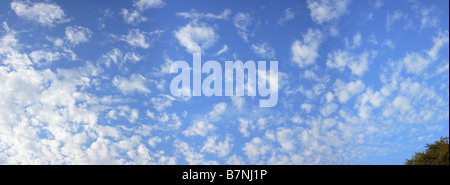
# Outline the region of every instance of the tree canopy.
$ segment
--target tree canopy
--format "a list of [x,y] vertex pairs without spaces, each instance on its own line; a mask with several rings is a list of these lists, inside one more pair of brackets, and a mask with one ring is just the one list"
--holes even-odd
[[416,152],[414,156],[412,156],[412,158],[407,160],[405,164],[408,165],[449,165],[449,138],[447,137],[441,137],[439,141],[435,141],[434,144],[427,144],[426,146],[426,150],[423,152]]

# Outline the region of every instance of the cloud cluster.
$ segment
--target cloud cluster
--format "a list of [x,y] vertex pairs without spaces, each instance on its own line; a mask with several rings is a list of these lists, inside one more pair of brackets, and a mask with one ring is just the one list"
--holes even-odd
[[317,30],[309,29],[307,33],[303,35],[303,41],[298,40],[294,41],[291,47],[291,60],[295,62],[300,68],[306,67],[315,63],[317,57],[319,56],[318,51],[321,43],[323,39],[323,35],[321,31]]
[[143,22],[145,22],[148,20],[145,16],[141,15],[148,9],[155,8],[161,8],[165,6],[167,4],[162,0],[134,0],[133,4],[134,10],[130,10],[123,8],[120,13],[124,19],[125,23],[137,26],[138,25]]
[[70,20],[61,8],[61,7],[53,3],[49,3],[39,2],[34,3],[27,1],[13,1],[10,5],[12,9],[16,15],[25,19],[36,22],[42,25],[52,27],[58,24],[66,22]]
[[347,8],[350,4],[350,0],[335,1],[331,0],[307,0],[308,8],[309,8],[311,12],[311,17],[316,23],[321,24],[328,22],[334,21],[339,19],[339,18],[347,13]]
[[[13,164],[362,164],[380,160],[379,156],[396,155],[411,150],[417,142],[429,141],[448,130],[448,46],[449,40],[448,31],[437,18],[444,14],[441,7],[414,1],[404,3],[405,7],[391,6],[392,2],[374,1],[365,6],[350,6],[350,1],[308,0],[304,11],[295,1],[289,8],[281,4],[270,11],[264,6],[244,10],[234,7],[202,13],[198,7],[177,9],[175,4],[159,0],[134,0],[126,7],[103,8],[93,28],[91,22],[79,20],[77,15],[66,15],[67,6],[60,6],[50,1],[39,2],[15,0],[8,4],[12,14],[0,14],[5,17],[0,34],[0,163]],[[169,94],[168,85],[173,76],[169,72],[174,60],[182,59],[194,52],[201,52],[203,57],[224,59],[245,60],[255,56],[262,60],[279,60],[279,77],[262,75],[264,71],[257,72],[279,91],[279,102],[276,107],[269,109],[258,108],[257,98],[235,96],[231,97],[176,97]],[[365,7],[371,18],[361,18],[360,7]],[[372,23],[385,29],[371,30]],[[353,21],[361,19],[368,22],[355,25]],[[169,26],[160,20],[169,20]],[[98,21],[102,25],[96,30]]]
[[146,10],[150,8],[161,8],[165,6],[167,4],[162,0],[134,0],[133,6],[137,8],[141,12]]
[[65,31],[66,37],[66,38],[71,44],[76,45],[80,44],[81,43],[88,42],[92,36],[93,33],[87,28],[80,26],[68,26]]
[[205,50],[212,46],[219,38],[219,37],[215,32],[213,28],[205,25],[188,24],[185,26],[181,27],[176,31],[174,33],[175,39],[176,37],[180,44],[181,45],[185,47],[187,52],[192,53],[200,53]]
[[269,46],[267,42],[263,42],[263,43],[256,44],[252,44],[251,47],[254,53],[258,55],[260,57],[268,59],[275,59],[275,53],[274,49],[273,49]]
[[253,19],[249,13],[246,13],[240,12],[236,14],[233,20],[233,23],[237,30],[238,35],[246,42],[249,42],[250,28]]

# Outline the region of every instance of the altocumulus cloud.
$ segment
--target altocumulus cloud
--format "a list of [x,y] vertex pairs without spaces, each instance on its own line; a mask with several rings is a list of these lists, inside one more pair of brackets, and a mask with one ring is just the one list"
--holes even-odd
[[[135,0],[127,2],[76,2],[45,0],[10,0],[1,2],[0,57],[0,163],[7,164],[402,164],[416,148],[448,134],[449,80],[449,60],[448,1],[342,1],[322,0],[288,1],[271,5],[268,1],[229,1],[226,8],[212,8],[208,2],[194,1]],[[226,61],[278,61],[278,79],[272,75],[260,77],[269,81],[269,85],[278,91],[278,104],[270,108],[259,108],[259,97],[238,96],[226,97],[187,96],[179,97],[171,95],[169,85],[175,74],[170,73],[170,65],[179,60],[192,62],[192,53],[202,53],[202,62],[213,60],[223,65]],[[254,92],[258,89],[245,87],[246,91]],[[258,74],[264,74],[264,70],[257,70]]]

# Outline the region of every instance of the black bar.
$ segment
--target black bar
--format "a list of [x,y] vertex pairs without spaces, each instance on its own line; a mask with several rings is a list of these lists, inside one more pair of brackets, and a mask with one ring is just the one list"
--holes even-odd
[[[394,180],[401,182],[416,182],[421,181],[429,183],[439,179],[443,180],[448,177],[450,166],[331,166],[310,166],[288,165],[284,166],[274,165],[219,165],[215,166],[199,165],[140,165],[124,166],[108,165],[92,166],[86,165],[64,166],[56,165],[58,166],[0,166],[2,170],[2,176],[12,178],[16,175],[26,178],[40,180],[57,178],[76,183],[97,182],[102,184],[107,182],[124,184],[161,184],[156,182],[163,182],[162,184],[281,184],[317,184],[343,182],[366,184],[370,182],[381,183],[385,184]],[[208,179],[197,179],[201,176],[199,174],[196,179],[191,179],[195,177],[192,172],[215,172],[214,181],[210,175]],[[183,179],[183,174],[190,173],[189,179]],[[207,177],[206,173],[202,173],[203,177]]]

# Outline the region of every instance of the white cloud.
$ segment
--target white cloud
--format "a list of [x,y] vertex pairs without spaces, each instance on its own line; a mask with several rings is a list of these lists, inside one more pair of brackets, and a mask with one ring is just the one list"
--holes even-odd
[[329,28],[329,32],[330,36],[335,37],[339,35],[339,28],[338,26],[334,24],[335,25],[331,25]]
[[153,119],[157,118],[155,117],[155,113],[151,112],[150,110],[146,110],[146,116],[152,119]]
[[369,36],[368,42],[372,44],[377,45],[378,43],[378,41],[373,33]]
[[442,47],[446,45],[448,45],[449,39],[448,35],[448,31],[443,32],[441,31],[434,37],[433,38],[433,45],[430,49],[423,52],[408,52],[404,58],[399,61],[400,66],[396,67],[397,71],[395,74],[399,73],[402,69],[403,66],[406,71],[408,73],[410,73],[418,75],[424,73],[425,70],[434,62],[439,58],[438,54]]
[[353,44],[352,48],[359,48],[361,46],[362,42],[362,38],[361,33],[358,32],[353,38]]
[[242,157],[235,155],[234,155],[230,157],[226,160],[226,163],[229,165],[245,165],[245,163],[242,158]]
[[329,103],[331,104],[326,104],[325,106],[320,109],[320,114],[321,112],[322,116],[327,117],[336,111],[338,108],[337,104],[333,103]]
[[437,60],[438,56],[439,58],[438,54],[439,50],[445,45],[448,45],[449,43],[449,31],[447,30],[444,32],[440,31],[437,36],[433,37],[433,47],[428,50],[427,53],[433,60]]
[[216,56],[218,56],[228,51],[229,47],[226,45],[224,45],[223,48],[216,53]]
[[296,150],[296,143],[295,134],[293,130],[289,128],[281,128],[276,132],[277,140],[281,146],[281,151],[286,152],[292,152]]
[[293,123],[299,124],[303,123],[304,120],[298,115],[296,115],[294,116],[290,119]]
[[242,108],[245,104],[245,99],[242,97],[236,96],[232,96],[230,97],[234,106],[240,111],[242,110]]
[[141,11],[141,12],[151,8],[161,8],[165,6],[167,4],[162,0],[134,0],[133,6],[137,8],[137,9]]
[[117,119],[116,112],[115,110],[112,110],[108,112],[106,116],[111,119]]
[[130,108],[130,106],[126,105],[122,106],[118,106],[117,109],[117,113],[116,110],[112,110],[108,112],[107,116],[112,119],[117,119],[117,116],[120,116],[126,118],[130,123],[134,123],[139,117],[139,110],[135,108]]
[[358,55],[354,55],[347,51],[346,51],[339,50],[332,53],[328,54],[328,58],[326,63],[327,67],[332,68],[334,68],[338,69],[342,71],[347,67],[351,70],[352,74],[359,76],[363,75],[368,69],[369,65],[369,59],[373,58],[372,57],[368,52],[363,52],[362,54]]
[[88,42],[90,38],[91,38],[93,33],[87,28],[80,26],[67,26],[65,30],[65,35],[67,40],[74,45],[77,45],[81,43]]
[[264,156],[270,149],[271,148],[270,146],[265,144],[262,139],[258,137],[254,137],[250,142],[245,143],[243,148],[242,149],[247,157],[251,160],[258,160],[260,156]]
[[436,74],[440,74],[449,70],[449,63],[447,62],[446,64],[442,65],[436,67]]
[[12,10],[16,13],[17,16],[24,18],[28,20],[33,21],[46,26],[54,26],[57,24],[66,22],[70,21],[66,17],[66,16],[63,10],[57,5],[53,3],[48,3],[40,2],[32,3],[28,1],[23,2],[19,1],[13,1],[10,5]]
[[215,126],[206,121],[202,120],[195,120],[191,126],[186,129],[183,133],[186,136],[197,136],[195,135],[201,136],[205,136],[210,132],[214,131],[216,128]]
[[395,47],[394,43],[391,41],[393,40],[387,39],[385,40],[384,40],[382,44],[385,46],[390,47],[388,48],[394,49]]
[[139,113],[137,109],[132,109],[130,113],[131,113],[129,119],[130,122],[133,123],[139,118]]
[[300,107],[305,111],[307,112],[305,113],[310,113],[313,107],[313,105],[307,103],[303,103]]
[[175,99],[175,98],[169,95],[160,94],[160,96],[152,97],[150,100],[156,110],[161,111],[172,105],[172,103]]
[[321,24],[325,22],[330,22],[336,20],[337,20],[342,16],[347,13],[347,8],[350,3],[350,0],[335,1],[333,0],[308,0],[307,3],[311,13],[310,15],[314,22]]
[[[370,118],[371,114],[371,109],[372,109],[371,107],[366,105],[361,105],[363,106],[359,106],[358,111],[358,115],[361,119],[366,120],[369,118]],[[372,130],[369,132],[374,132],[374,127],[369,125],[368,130]]]
[[133,74],[128,78],[126,78],[118,76],[119,77],[116,76],[113,80],[113,85],[117,87],[123,94],[128,94],[133,92],[137,92],[147,94],[151,92],[146,86],[146,78],[139,74]]
[[129,52],[125,53],[125,56],[122,52],[122,51],[116,48],[114,48],[106,54],[102,56],[101,60],[105,63],[105,65],[109,67],[111,65],[111,61],[112,62],[120,67],[127,62],[135,63],[141,60],[142,57],[139,55],[135,53]]
[[64,40],[61,38],[57,38],[53,40],[53,42],[54,46],[59,47],[63,47],[64,45]]
[[245,13],[240,12],[236,14],[234,18],[233,23],[234,24],[236,28],[246,31],[247,30],[249,25],[251,24],[252,18],[250,15],[251,14]]
[[369,88],[370,89],[367,89],[365,93],[360,96],[360,100],[362,105],[364,105],[368,102],[370,102],[372,105],[373,106],[377,108],[381,106],[384,101],[384,97],[381,92],[376,91],[378,92],[373,92],[373,90]]
[[303,42],[298,40],[297,40],[292,44],[291,49],[291,60],[295,62],[298,66],[302,68],[310,65],[315,63],[316,59],[319,55],[318,52],[320,44],[322,41],[322,33],[318,30],[309,29],[307,33],[303,35]]
[[216,128],[212,123],[220,121],[220,116],[225,113],[225,112],[227,108],[227,104],[223,102],[222,102],[215,104],[211,111],[207,114],[205,114],[201,117],[193,121],[193,124],[182,133],[186,136],[194,136],[196,135],[205,136],[210,132],[211,132],[217,129]]
[[218,121],[219,117],[224,113],[227,107],[227,104],[223,102],[219,103],[218,102],[215,106],[214,104],[213,110],[208,114],[209,118],[208,120],[213,121]]
[[273,130],[266,130],[265,135],[264,133],[264,137],[271,141],[275,141],[276,139],[275,132],[274,134]]
[[260,57],[268,59],[275,59],[275,51],[269,46],[267,42],[261,42],[263,43],[256,44],[252,44],[251,47],[252,51]]
[[114,49],[110,51],[102,57],[106,59],[106,61],[105,61],[107,66],[110,66],[110,63],[111,61],[117,64],[120,63],[120,62],[122,58],[122,53],[119,49],[115,48]]
[[349,52],[339,50],[328,54],[328,58],[326,63],[327,67],[341,69],[339,70],[343,70],[345,66],[347,66],[349,62],[353,60],[353,58]]
[[[436,69],[424,70],[429,68],[431,59],[426,55],[422,55],[418,53],[408,53],[410,59],[405,60],[411,65],[406,65],[403,61],[406,57],[399,62],[392,62],[384,71],[385,74],[381,75],[384,85],[380,92],[381,92],[384,97],[386,103],[383,107],[382,114],[388,122],[411,123],[422,123],[429,122],[430,119],[434,119],[434,123],[442,120],[448,119],[448,102],[434,89],[438,88],[441,89],[448,87],[447,82],[443,85],[437,78],[433,78],[439,82],[429,87],[427,79],[437,75],[432,72]],[[407,74],[403,74],[403,72],[416,74],[412,76]],[[442,80],[448,79],[448,75],[443,76]],[[431,76],[429,76],[428,72],[433,73]]]
[[166,112],[162,113],[162,114],[158,119],[160,122],[165,123],[168,121],[169,121],[170,118],[169,117],[167,113]]
[[[81,67],[72,69],[38,70],[30,67],[7,72],[5,66],[0,67],[0,79],[5,83],[0,83],[0,88],[9,90],[0,92],[0,96],[5,97],[0,100],[0,135],[2,158],[7,158],[9,164],[120,164],[125,162],[124,156],[119,156],[118,152],[122,150],[113,145],[110,140],[102,137],[111,137],[118,141],[125,139],[117,129],[107,126],[97,125],[97,118],[101,109],[90,108],[96,106],[99,102],[96,96],[88,93],[83,90],[89,86],[95,77],[95,73],[98,69],[88,64]],[[149,161],[138,161],[143,164]],[[136,113],[132,116],[136,119]],[[132,149],[126,152],[136,151]],[[41,135],[37,133],[45,133]]]
[[105,65],[109,67],[111,65],[111,61],[112,62],[120,67],[127,62],[135,63],[141,60],[142,57],[139,55],[135,53],[129,52],[125,53],[125,56],[119,49],[115,48],[114,48],[106,54],[102,56],[101,60],[105,63]]
[[182,124],[182,123],[179,116],[178,117],[177,113],[173,113],[169,114],[160,110],[156,108],[154,109],[156,109],[160,112],[158,117],[155,117],[155,120],[159,121],[158,126],[155,127],[161,130],[165,130],[167,131],[172,130],[170,131],[178,130]]
[[249,27],[252,23],[253,18],[249,15],[251,14],[245,13],[240,12],[235,15],[233,22],[234,26],[239,30],[237,32],[240,37],[246,42],[248,42],[249,31]]
[[29,55],[33,62],[35,63],[39,63],[42,61],[46,62],[50,62],[54,61],[59,60],[61,55],[60,54],[59,52],[53,52],[42,50],[36,50],[38,51],[34,51]]
[[128,35],[125,35],[121,36],[121,40],[125,41],[126,42],[132,46],[144,48],[149,48],[150,46],[150,44],[148,42],[146,37],[147,33],[138,29],[131,29],[130,31],[129,29]]
[[327,92],[325,96],[327,103],[331,103],[332,102],[334,98],[334,94],[331,92]]
[[346,83],[338,79],[334,84],[334,90],[335,94],[338,98],[340,102],[340,103],[344,103],[348,101],[351,97],[363,91],[365,87],[365,86],[363,82],[359,80],[352,82]]
[[239,123],[239,130],[243,135],[244,137],[248,137],[250,134],[249,130],[251,130],[255,129],[255,125],[253,125],[253,121],[252,120],[242,119],[244,118],[240,118],[238,119]]
[[303,73],[303,78],[310,80],[317,80],[317,81],[319,80],[318,76],[313,72],[315,71],[309,70],[305,70],[304,75]]
[[153,68],[153,69],[152,73],[156,76],[162,76],[166,75],[171,74],[170,72],[170,68],[172,64],[174,61],[165,53],[164,52],[163,59],[164,57],[164,62],[158,67]]
[[152,147],[154,147],[152,148],[156,147],[157,144],[162,142],[162,139],[160,137],[156,136],[154,137],[153,137],[148,140],[148,144]]
[[196,22],[201,19],[213,19],[224,20],[228,20],[231,13],[231,10],[229,9],[225,9],[222,14],[204,13],[196,13],[198,12],[194,9],[193,9],[189,12],[180,12],[175,15],[177,15],[183,17],[187,19],[192,19],[193,22]]
[[404,113],[410,109],[411,109],[410,100],[407,98],[402,96],[398,96],[394,99],[393,104],[394,108],[398,109],[399,110],[403,113]]
[[[101,62],[94,61],[92,65],[84,58],[75,63],[49,69],[33,64],[65,58],[63,51],[71,42],[64,37],[64,24],[61,40],[42,39],[43,43],[19,43],[20,38],[28,39],[40,35],[22,30],[16,36],[4,22],[5,31],[0,33],[0,125],[0,163],[15,164],[147,164],[162,163],[215,164],[219,163],[238,164],[340,164],[366,162],[367,157],[376,157],[395,146],[382,142],[384,137],[408,132],[408,137],[423,136],[430,130],[436,132],[446,128],[440,122],[448,120],[448,60],[444,51],[448,42],[448,34],[439,35],[423,49],[415,52],[423,58],[434,62],[421,67],[414,58],[407,64],[402,59],[414,54],[413,50],[379,68],[378,59],[371,74],[381,71],[393,77],[382,77],[382,90],[379,83],[364,85],[362,77],[343,74],[345,81],[330,81],[328,74],[322,72],[327,55],[319,57],[308,68],[289,74],[297,77],[285,81],[308,80],[297,87],[302,94],[291,94],[281,100],[281,109],[269,111],[255,109],[244,103],[254,103],[254,99],[239,97],[223,98],[209,110],[201,112],[179,109],[195,102],[182,102],[179,107],[176,98],[162,94],[143,95],[148,98],[141,102],[136,97],[120,95],[135,92],[138,97],[151,91],[150,85],[160,85],[160,91],[164,92],[164,80],[167,76],[155,76],[163,78],[159,82],[135,73],[135,78],[144,82],[133,87],[131,71],[122,71],[129,63],[118,69],[123,73],[111,78],[111,68],[105,69]],[[349,69],[354,75],[363,74],[367,69],[360,62],[361,58],[371,59],[371,52],[353,53],[343,48],[344,62],[336,62],[334,50],[329,54],[330,65],[338,69]],[[141,56],[134,52],[127,52],[126,48],[131,49],[124,41],[125,50],[107,49],[103,59],[113,65],[142,60]],[[165,61],[149,66],[161,73],[165,73],[172,60],[164,54]],[[240,135],[239,142],[234,143],[234,136],[216,135],[220,129]],[[226,51],[229,47],[223,43],[207,56],[213,55],[221,48]],[[414,64],[423,75],[411,75],[402,73],[415,73]],[[401,124],[407,122],[426,123],[431,121],[440,123],[424,124]],[[390,117],[379,116],[382,110],[390,113]],[[185,142],[178,139],[188,135],[205,137],[188,137]],[[378,46],[383,47],[383,38],[381,34]],[[218,161],[208,161],[215,156],[219,157]],[[250,110],[242,112],[236,112],[245,107]],[[350,35],[350,45],[356,40]],[[200,121],[204,121],[203,126],[195,125]],[[104,82],[111,82],[110,86],[104,86]],[[346,106],[337,102],[349,102]],[[218,17],[222,14],[211,14]],[[169,108],[172,104],[178,107]],[[358,99],[354,103],[352,97]],[[117,39],[125,38],[118,35]]]
[[113,16],[112,10],[109,8],[104,8],[106,9],[101,9],[100,11],[102,14],[103,15],[99,17],[95,20],[98,22],[98,28],[99,30],[103,30],[106,26],[106,25],[105,21]]
[[7,31],[7,32],[0,40],[0,56],[2,60],[3,64],[7,65],[5,66],[10,66],[14,68],[19,68],[27,66],[32,64],[32,62],[26,54],[22,54],[17,50],[20,46],[17,39],[16,38],[16,32],[12,30],[9,30],[6,23],[4,21],[4,26]]
[[215,161],[206,161],[204,158],[203,154],[195,152],[193,148],[187,143],[179,140],[174,141],[174,145],[178,152],[179,152],[185,156],[185,160],[187,161],[189,165],[200,165],[198,164],[206,165],[219,164]]
[[200,25],[188,24],[188,25],[181,27],[176,31],[174,33],[175,36],[179,42],[179,44],[185,47],[187,52],[191,53],[202,52],[212,46],[219,38],[219,37],[215,32],[213,28],[204,25]]
[[385,28],[386,26],[386,31],[391,31],[393,25],[397,23],[397,22],[401,22],[405,24],[404,25],[403,27],[405,30],[411,28],[412,26],[412,22],[408,16],[401,11],[400,10],[396,10],[393,14],[389,13],[388,14],[386,17],[386,23]]
[[267,125],[267,119],[265,118],[260,118],[257,120],[257,124],[258,130],[262,131],[260,130],[265,130]]
[[122,9],[120,13],[123,16],[125,23],[133,25],[137,25],[148,20],[148,19],[140,14],[141,13],[135,10],[133,11],[129,11],[126,9]]
[[131,52],[127,52],[125,55],[124,57],[123,55],[123,61],[129,61],[133,63],[135,63],[141,60],[141,56],[135,53]]
[[280,25],[284,25],[285,23],[286,22],[295,18],[295,12],[293,12],[291,8],[288,8],[284,10],[284,17],[283,17],[278,20],[278,24]]
[[435,27],[439,26],[440,21],[439,20],[439,16],[434,13],[439,11],[434,8],[423,8],[420,10],[421,20],[421,26],[422,30],[424,28]]
[[[399,92],[400,90],[401,94],[408,95],[411,97],[421,98],[424,94],[429,92],[429,90],[422,86],[420,83],[409,80],[411,79],[406,79],[400,83],[400,87]],[[428,96],[430,96],[429,94]]]
[[425,69],[428,67],[428,66],[432,61],[428,58],[423,57],[421,54],[414,52],[412,53],[408,53],[402,60],[402,62],[406,68],[406,71],[409,73],[419,74],[420,73]]
[[217,136],[211,136],[209,137],[208,137],[204,144],[204,145],[201,150],[201,152],[205,151],[206,152],[216,154],[220,157],[223,157],[229,154],[233,146],[232,142],[231,144],[232,138],[229,136],[227,136],[225,140],[221,142],[216,142],[217,138]]
[[353,39],[351,45],[348,42],[347,38],[345,39],[347,48],[351,49],[355,49],[360,47],[362,44],[362,37],[361,33],[357,32],[359,33],[356,33],[353,37]]
[[[135,108],[133,109],[131,108],[127,105],[123,106],[119,106],[117,110],[118,110],[118,114],[117,115],[123,117],[127,118],[130,123],[134,123],[139,117],[139,111]],[[117,111],[110,111],[109,110],[108,115],[111,119],[117,119],[116,115],[116,112]]]
[[15,48],[18,46],[18,41],[16,38],[16,34],[14,31],[10,31],[6,23],[4,22],[3,22],[7,32],[0,40],[0,52],[1,54],[12,53],[17,52]]
[[362,76],[369,68],[369,59],[370,55],[366,52],[365,52],[361,54],[355,60],[350,62],[348,65],[348,66],[351,70],[353,75]]
[[382,7],[384,3],[383,0],[376,0],[373,4],[374,8],[378,9]]
[[[140,110],[126,105],[115,106],[119,103],[125,103],[121,97],[97,94],[90,93],[102,84],[97,83],[99,78],[106,79],[100,66],[84,61],[71,69],[64,68],[46,69],[35,69],[27,55],[19,51],[24,44],[19,42],[16,38],[13,30],[7,30],[7,34],[0,36],[0,57],[3,61],[0,71],[0,114],[0,157],[4,163],[11,164],[172,164],[176,162],[175,157],[165,154],[163,150],[150,151],[143,136],[148,136],[151,130],[160,127],[172,130],[177,130],[182,123],[175,114],[168,114],[170,119],[163,126],[156,124],[151,126],[138,123]],[[33,61],[46,60],[38,58],[39,53],[56,53],[47,48],[37,51],[28,47],[26,51],[36,51],[31,57]],[[109,124],[119,117],[123,117],[129,122],[133,122],[137,124]],[[103,123],[101,116],[105,117],[107,123]]]

